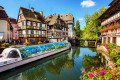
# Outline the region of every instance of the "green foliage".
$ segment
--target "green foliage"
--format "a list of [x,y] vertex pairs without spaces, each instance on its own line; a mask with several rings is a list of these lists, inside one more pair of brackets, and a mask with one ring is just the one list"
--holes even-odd
[[78,20],[77,19],[75,28],[76,34],[77,35],[75,36],[80,37],[80,24]]
[[84,46],[85,42],[86,41],[80,41],[80,46]]
[[109,43],[108,45],[108,49],[110,57],[113,62],[114,65],[117,66],[115,65],[120,65],[120,47],[119,47],[114,43]]
[[58,46],[55,48],[59,49],[67,46],[65,45],[60,45],[62,46]]
[[24,44],[25,46],[29,46],[31,44],[29,42],[25,42]]
[[114,43],[109,43],[108,45],[108,49],[112,49],[117,45]]
[[3,42],[2,47],[9,48],[10,44],[8,43],[4,43]]
[[88,40],[94,40],[98,39],[100,35],[100,31],[102,28],[101,24],[101,20],[98,19],[103,12],[106,11],[106,8],[104,7],[102,8],[98,11],[95,12],[91,15],[87,12],[84,17],[85,18],[86,26],[84,28],[83,33],[83,37],[82,35],[83,39]]

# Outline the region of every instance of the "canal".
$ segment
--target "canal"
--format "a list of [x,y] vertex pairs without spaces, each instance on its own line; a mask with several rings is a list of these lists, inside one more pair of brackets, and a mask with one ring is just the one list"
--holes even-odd
[[67,50],[67,51],[59,53],[56,55],[54,55],[50,57],[40,60],[34,62],[17,68],[11,70],[3,73],[1,74],[0,75],[0,80],[80,80],[80,76],[83,74],[80,72],[85,71],[90,71],[90,68],[94,66],[95,67],[97,67],[105,65],[105,64],[101,62],[101,60],[100,53],[99,55],[96,51],[96,48],[90,48],[76,47],[72,47],[72,49],[71,50]]

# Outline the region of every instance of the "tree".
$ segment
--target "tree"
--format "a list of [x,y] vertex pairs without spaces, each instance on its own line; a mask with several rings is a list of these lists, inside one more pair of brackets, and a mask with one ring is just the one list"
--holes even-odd
[[83,39],[88,40],[97,40],[98,39],[100,35],[100,31],[102,28],[101,24],[101,20],[98,19],[106,10],[108,8],[104,7],[102,8],[98,11],[96,11],[91,15],[87,12],[84,17],[85,19],[86,26],[84,27],[83,32]]
[[75,36],[80,37],[80,24],[78,20],[77,19],[75,28],[76,34],[77,35]]

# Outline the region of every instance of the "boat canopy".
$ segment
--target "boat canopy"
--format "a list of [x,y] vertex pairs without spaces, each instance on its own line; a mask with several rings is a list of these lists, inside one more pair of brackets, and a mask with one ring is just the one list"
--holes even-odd
[[58,49],[65,47],[68,47],[72,45],[68,42],[57,42],[55,43],[49,43],[45,44],[35,45],[23,47],[18,48],[20,52],[23,59],[26,58],[35,56],[39,55],[43,55],[41,54],[45,53]]

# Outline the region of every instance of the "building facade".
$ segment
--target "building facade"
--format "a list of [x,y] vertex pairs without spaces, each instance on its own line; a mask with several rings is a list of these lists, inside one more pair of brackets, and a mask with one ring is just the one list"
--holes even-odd
[[49,40],[49,42],[55,42],[68,41],[68,26],[65,24],[64,19],[63,21],[60,17],[60,14],[56,14],[52,15],[49,15],[46,19],[48,26],[48,32],[47,36]]
[[29,9],[25,9],[27,8],[20,7],[19,13],[18,16],[17,25],[18,23],[19,38],[23,44],[25,42],[30,42],[32,44],[38,44],[36,43],[40,41],[44,42],[46,40],[47,34],[47,25],[43,16],[43,12],[38,12],[34,11],[34,8],[31,8],[31,10]]
[[13,29],[12,32],[12,38],[13,42],[14,40],[18,40],[19,38],[18,34],[17,25],[16,19],[12,18],[13,17],[8,17],[9,21],[10,22]]
[[99,19],[103,19],[104,21],[100,24],[104,27],[103,28],[101,31],[102,43],[107,43],[105,44],[112,43],[116,43],[119,47],[120,45],[120,5],[119,7],[120,3],[120,0],[114,0],[109,4],[109,8],[101,15]]
[[75,38],[76,37],[74,24],[74,18],[72,14],[70,13],[68,14],[59,15],[61,16],[59,17],[63,20],[64,20],[68,27],[68,37],[71,38]]
[[8,17],[3,7],[1,5],[0,8],[0,41],[3,42],[11,42],[12,40],[12,28],[10,23],[8,19]]

